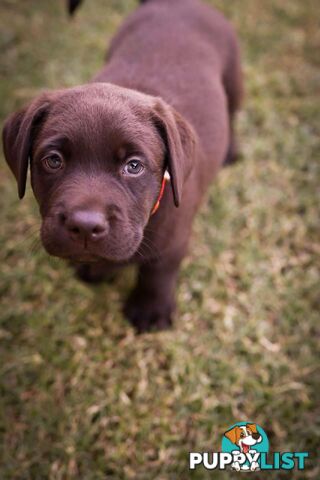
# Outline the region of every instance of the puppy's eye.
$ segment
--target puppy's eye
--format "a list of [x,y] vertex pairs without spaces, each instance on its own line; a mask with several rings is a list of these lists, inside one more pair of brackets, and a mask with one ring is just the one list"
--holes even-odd
[[140,174],[144,169],[144,167],[142,163],[138,160],[136,159],[132,159],[126,164],[123,171],[125,174],[134,175]]
[[245,436],[246,435],[242,432],[240,435],[241,438],[244,438]]
[[63,166],[63,161],[60,155],[56,154],[53,154],[49,156],[44,158],[43,160],[43,164],[46,169],[47,170],[53,172],[60,170]]

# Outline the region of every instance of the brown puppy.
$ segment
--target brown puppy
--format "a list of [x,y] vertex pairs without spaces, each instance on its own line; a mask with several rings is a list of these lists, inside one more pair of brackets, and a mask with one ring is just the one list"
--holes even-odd
[[[193,218],[206,188],[224,162],[233,160],[234,142],[232,132],[232,118],[241,98],[241,76],[237,41],[233,29],[220,13],[195,0],[148,0],[129,17],[112,42],[107,63],[91,84],[43,94],[22,110],[11,115],[5,123],[3,138],[5,157],[17,180],[20,199],[24,196],[28,167],[30,162],[32,187],[39,205],[42,218],[41,236],[44,247],[50,254],[77,262],[79,274],[88,281],[100,279],[111,270],[130,261],[140,264],[137,284],[126,305],[125,312],[138,331],[170,326],[174,306],[175,284],[180,263],[186,253]],[[167,169],[171,180],[165,186],[164,175]],[[161,189],[164,195],[157,209]]]

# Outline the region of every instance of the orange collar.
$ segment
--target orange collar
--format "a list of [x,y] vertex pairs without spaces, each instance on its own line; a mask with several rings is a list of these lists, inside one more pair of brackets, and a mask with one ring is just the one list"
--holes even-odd
[[169,170],[165,170],[162,180],[160,191],[156,202],[151,212],[151,215],[155,214],[158,209],[160,205],[160,202],[163,196],[166,183],[166,182],[170,181],[170,175],[168,171]]

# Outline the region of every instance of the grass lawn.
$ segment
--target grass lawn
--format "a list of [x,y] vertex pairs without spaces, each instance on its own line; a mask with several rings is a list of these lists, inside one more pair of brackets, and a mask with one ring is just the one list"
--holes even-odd
[[[15,182],[2,158],[0,170],[1,229],[0,236],[0,480],[138,479],[152,480],[238,478],[238,474],[188,470],[188,451],[218,451],[223,434],[235,421],[250,420],[265,428],[273,451],[309,451],[312,457],[305,472],[267,473],[266,478],[320,479],[320,472],[315,453],[320,444],[319,373],[319,179],[319,130],[320,56],[319,6],[317,0],[217,0],[211,1],[233,21],[241,38],[246,82],[246,101],[238,123],[243,161],[221,172],[195,222],[193,241],[180,276],[176,322],[173,331],[137,336],[120,313],[120,307],[133,282],[134,270],[129,270],[113,286],[103,285],[92,288],[74,280],[72,271],[61,261],[49,259],[38,242],[39,215],[29,187],[25,201],[18,201]],[[42,90],[86,82],[102,66],[104,53],[111,36],[137,3],[123,0],[87,0],[72,23],[65,17],[64,2],[2,0],[0,7],[0,113],[1,119]]]

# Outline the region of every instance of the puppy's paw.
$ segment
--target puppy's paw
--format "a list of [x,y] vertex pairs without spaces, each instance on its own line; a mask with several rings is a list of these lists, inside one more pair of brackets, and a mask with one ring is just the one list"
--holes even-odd
[[164,330],[169,329],[172,325],[172,317],[173,309],[171,305],[162,304],[162,305],[155,302],[151,302],[138,300],[132,295],[128,300],[124,308],[124,314],[139,334],[146,332]]
[[252,462],[250,469],[252,471],[256,471],[260,469],[259,464],[256,462]]
[[231,466],[232,468],[233,469],[237,471],[240,471],[241,469],[239,462],[234,462],[234,464],[233,462]]

